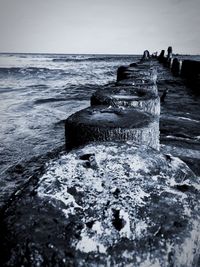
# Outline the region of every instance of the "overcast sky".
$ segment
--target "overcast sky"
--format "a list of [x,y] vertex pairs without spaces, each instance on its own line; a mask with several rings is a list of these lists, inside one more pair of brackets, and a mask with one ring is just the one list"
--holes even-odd
[[200,54],[200,0],[0,0],[0,52],[27,52],[60,53],[91,53],[132,54],[142,54],[144,49],[148,49],[152,52],[157,50],[166,49],[169,45],[173,46],[175,52],[179,53]]

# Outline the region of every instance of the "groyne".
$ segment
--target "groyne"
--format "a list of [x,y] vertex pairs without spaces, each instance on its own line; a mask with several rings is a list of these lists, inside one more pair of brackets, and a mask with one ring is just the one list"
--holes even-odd
[[162,50],[158,58],[159,62],[164,64],[164,66],[169,67],[173,75],[178,76],[179,76],[184,79],[186,84],[187,84],[194,90],[199,94],[200,76],[200,61],[191,60],[187,59],[181,59],[174,56],[173,56],[172,52],[172,48],[170,46],[170,51],[168,47],[168,52],[166,56],[165,55],[165,50]]
[[[70,148],[86,144],[91,141],[133,141],[134,143],[143,145],[147,144],[159,150],[159,127],[160,101],[156,84],[157,73],[152,61],[146,58],[145,51],[144,55],[140,62],[135,63],[135,66],[122,66],[118,68],[116,84],[102,89],[93,94],[91,98],[91,103],[92,107],[81,111],[71,116],[66,120],[65,127],[66,147],[70,146]],[[131,83],[131,86],[123,85],[123,81]]]
[[[91,96],[91,107],[81,110],[67,118],[65,125],[65,136],[67,153],[63,153],[49,162],[43,175],[29,184],[19,195],[17,201],[13,201],[5,211],[1,229],[6,233],[1,239],[2,263],[6,266],[132,266],[140,267],[147,266],[166,267],[177,266],[198,266],[199,260],[199,250],[200,214],[198,209],[199,201],[199,180],[187,165],[179,159],[169,154],[161,153],[160,148],[159,128],[160,102],[156,81],[156,73],[157,65],[161,63],[173,66],[172,57],[172,48],[168,48],[168,57],[166,59],[163,51],[158,58],[151,58],[146,50],[141,61],[118,68],[116,83],[104,86]],[[174,63],[175,75],[180,75],[182,69]],[[161,101],[165,101],[165,95]]]
[[[162,111],[160,119],[160,132],[161,150],[165,153],[170,153],[181,158],[185,162],[194,170],[197,175],[200,175],[199,138],[200,125],[199,108],[199,77],[200,73],[199,68],[199,61],[190,59],[190,56],[183,56],[171,53],[169,56],[163,49],[164,54],[163,55],[158,81],[157,83],[161,98]],[[184,67],[188,64],[191,66],[190,70]],[[192,58],[198,58],[197,56]]]

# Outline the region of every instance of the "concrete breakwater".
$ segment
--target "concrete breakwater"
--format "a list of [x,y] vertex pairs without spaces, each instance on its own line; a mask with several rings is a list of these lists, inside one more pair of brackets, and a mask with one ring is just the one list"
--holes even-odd
[[[91,141],[134,141],[136,144],[149,145],[154,148],[159,149],[159,127],[160,101],[156,85],[156,70],[151,61],[146,62],[146,60],[135,64],[135,66],[123,66],[118,68],[117,75],[117,84],[98,91],[92,95],[91,100],[92,107],[74,114],[67,119],[65,123],[65,128],[66,146],[70,146],[71,148],[85,144]],[[124,81],[129,81],[133,85],[129,86],[118,84]],[[143,87],[144,84],[148,84],[147,85]]]
[[75,114],[70,116],[67,120],[65,126],[67,147],[73,148],[81,145],[86,144],[92,141],[131,141],[137,144],[145,144],[150,146],[156,149],[159,149],[159,121],[157,117],[149,115],[148,113],[142,112],[139,110],[134,110],[131,108],[121,108],[102,106],[98,106],[83,110]]
[[[85,109],[74,114],[66,120],[66,146],[74,149],[68,153],[64,153],[48,163],[45,173],[39,179],[36,184],[32,183],[25,188],[18,200],[12,203],[5,213],[2,230],[8,234],[1,241],[1,250],[3,254],[3,262],[5,266],[141,266],[167,266],[198,266],[199,256],[199,181],[195,175],[184,162],[167,154],[159,153],[159,122],[160,104],[155,79],[155,71],[157,60],[148,58],[145,53],[142,61],[133,64],[124,68],[125,75],[117,79],[116,84],[106,86],[94,94],[91,99],[92,107]],[[137,65],[139,70],[134,71]]]
[[[161,150],[165,153],[170,153],[175,156],[179,157],[190,166],[197,175],[200,175],[200,158],[199,153],[200,145],[199,140],[200,124],[199,101],[199,76],[200,74],[198,57],[192,57],[197,60],[191,60],[189,56],[184,56],[176,54],[165,55],[164,53],[160,70],[157,83],[161,98],[162,110],[160,120],[160,134]],[[191,67],[186,68],[184,67],[188,65]]]
[[191,60],[185,59],[180,59],[176,57],[173,56],[172,52],[172,48],[170,48],[170,51],[168,48],[168,53],[165,57],[165,49],[164,51],[163,49],[158,58],[160,62],[164,64],[165,66],[169,67],[173,75],[182,77],[189,86],[199,94],[200,80],[200,61]]

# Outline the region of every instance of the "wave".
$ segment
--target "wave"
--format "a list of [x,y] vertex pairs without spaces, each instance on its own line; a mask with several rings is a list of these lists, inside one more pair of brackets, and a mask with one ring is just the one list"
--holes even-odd
[[83,85],[72,85],[64,87],[59,91],[59,95],[53,97],[45,98],[39,98],[34,101],[34,105],[39,105],[52,103],[61,102],[69,102],[73,101],[77,102],[82,101],[89,101],[90,97],[94,91],[95,91],[100,88],[102,88],[102,86],[95,85],[91,84],[87,84]]
[[66,94],[66,97],[56,97],[44,98],[38,99],[34,101],[34,105],[39,105],[51,103],[57,102],[61,102],[76,101],[74,102],[81,101],[89,101],[90,97],[90,94],[88,94],[83,91],[80,90],[76,92],[73,92],[73,94]]
[[36,89],[34,88],[43,89],[47,89],[50,87],[48,85],[44,84],[31,84],[33,85],[28,85],[27,88]]
[[[90,61],[94,62],[105,61],[105,62],[112,61],[122,61],[126,60],[131,61],[131,56],[102,56],[98,57],[94,56],[96,57],[87,57],[83,58],[85,57],[79,58],[55,58],[51,60],[54,62],[85,62]],[[134,58],[135,61],[135,56],[133,56]]]
[[96,90],[100,88],[102,88],[102,83],[101,85],[97,84],[87,83],[83,83],[85,84],[70,84],[69,86],[67,83],[65,87],[64,85],[62,89],[65,90],[78,90],[82,91],[91,90]]
[[70,100],[66,98],[46,98],[44,99],[39,99],[34,101],[34,104],[38,105],[39,104],[49,103],[52,102],[66,101]]
[[18,91],[16,92],[22,91],[26,91],[26,88],[16,88],[18,89],[14,88],[6,87],[8,88],[0,88],[0,94],[5,93],[15,92]]
[[35,89],[37,89],[35,88],[42,89],[48,89],[49,87],[48,85],[42,84],[35,85],[33,84],[34,85],[29,85],[25,87],[18,88],[14,87],[13,88],[11,87],[3,87],[1,88],[0,86],[0,94],[4,93],[17,92],[25,91],[26,92],[28,87],[28,89]]
[[48,72],[54,72],[52,73],[59,72],[57,71],[63,72],[63,70],[57,69],[42,68],[32,67],[23,68],[19,67],[11,67],[7,68],[3,67],[1,68],[0,69],[0,76],[1,74],[5,75],[18,74],[16,75],[21,74],[28,74],[26,73],[32,74]]
[[63,126],[66,120],[67,119],[63,119],[61,120],[60,120],[54,123],[55,128],[56,127],[59,126]]

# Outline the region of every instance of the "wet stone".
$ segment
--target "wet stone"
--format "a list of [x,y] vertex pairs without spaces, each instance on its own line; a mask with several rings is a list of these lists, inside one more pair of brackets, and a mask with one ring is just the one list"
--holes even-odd
[[149,77],[136,77],[134,78],[129,78],[122,80],[116,82],[117,85],[127,86],[131,86],[146,85],[154,85],[156,84],[156,80],[153,79]]
[[[187,165],[177,158],[165,155],[153,149],[143,146],[136,146],[126,143],[94,143],[66,154],[62,154],[59,158],[49,162],[44,173],[35,187],[36,195],[31,194],[32,189],[27,187],[19,199],[8,208],[1,222],[1,229],[4,234],[0,241],[2,256],[2,266],[131,266],[140,267],[149,266],[164,267],[179,266],[183,267],[198,266],[199,250],[199,180],[187,166]],[[86,168],[83,166],[84,162],[90,159],[91,155],[96,160],[97,169]]]
[[160,113],[160,98],[156,92],[152,90],[151,92],[151,87],[142,88],[138,87],[132,88],[126,88],[122,86],[123,87],[115,87],[107,88],[103,90],[98,90],[92,95],[91,100],[91,104],[92,106],[101,105],[105,105],[117,107],[123,106],[126,107],[133,107],[138,108],[146,112],[150,113],[154,115],[159,115]]
[[156,149],[159,149],[159,121],[158,116],[153,116],[146,112],[130,107],[113,107],[109,106],[99,105],[82,110],[72,115],[66,120],[65,125],[66,148],[73,148],[94,141],[132,141],[132,142],[144,145],[148,145]]
[[140,68],[138,69],[134,67],[129,67],[120,74],[120,77],[118,74],[117,79],[118,82],[122,80],[130,79],[134,80],[135,79],[141,78],[142,79],[148,79],[153,81],[156,82],[157,76],[157,72],[155,68]]
[[180,74],[181,68],[181,61],[179,59],[175,58],[174,57],[174,61],[173,59],[171,70],[174,76],[178,76]]

